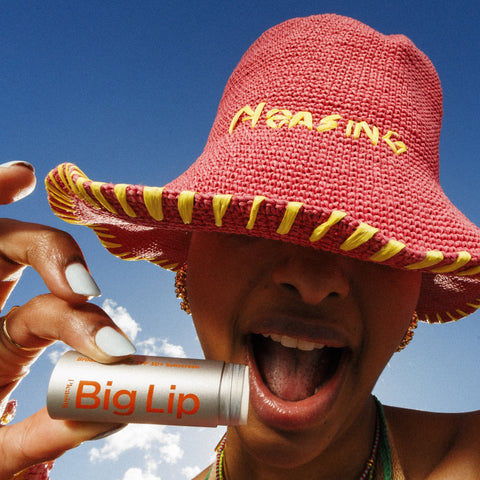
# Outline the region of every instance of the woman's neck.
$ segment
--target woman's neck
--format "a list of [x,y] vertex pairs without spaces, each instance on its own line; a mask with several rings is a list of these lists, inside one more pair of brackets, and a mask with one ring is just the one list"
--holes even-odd
[[226,480],[260,479],[265,480],[287,480],[303,478],[314,478],[320,480],[359,479],[371,454],[375,436],[376,416],[376,409],[373,398],[359,411],[355,419],[332,439],[324,438],[317,432],[262,432],[243,427],[229,427],[223,460],[224,476]]

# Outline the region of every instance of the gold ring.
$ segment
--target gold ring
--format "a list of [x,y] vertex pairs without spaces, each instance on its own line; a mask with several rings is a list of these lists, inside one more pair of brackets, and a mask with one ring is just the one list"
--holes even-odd
[[18,343],[12,338],[7,329],[7,320],[9,316],[13,311],[19,307],[20,306],[13,306],[7,313],[6,315],[0,318],[3,324],[2,326],[3,328],[3,332],[8,341],[14,346],[19,349],[25,351],[29,351],[38,350],[38,347],[28,348],[30,347],[25,347]]

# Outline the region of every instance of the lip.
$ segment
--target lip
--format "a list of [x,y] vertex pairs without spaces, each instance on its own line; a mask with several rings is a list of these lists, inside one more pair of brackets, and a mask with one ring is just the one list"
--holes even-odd
[[253,352],[250,347],[247,354],[246,362],[250,369],[250,402],[255,412],[262,422],[276,429],[289,431],[306,429],[310,427],[321,418],[325,417],[332,407],[340,391],[345,375],[348,355],[344,354],[340,363],[333,377],[314,395],[301,401],[291,402],[283,400],[273,394],[264,383],[253,356]]
[[273,394],[265,384],[256,364],[251,337],[249,336],[246,361],[250,369],[250,396],[251,406],[260,420],[273,428],[288,431],[299,431],[307,429],[326,416],[333,406],[346,380],[348,362],[352,352],[350,348],[352,344],[350,336],[341,329],[312,322],[289,318],[279,319],[265,320],[250,333],[255,334],[273,334],[290,336],[316,343],[324,344],[329,347],[340,348],[344,349],[340,362],[333,376],[313,395],[303,400],[293,402],[284,400]]
[[257,326],[251,334],[272,334],[285,335],[317,343],[322,343],[329,347],[340,348],[344,349],[340,362],[333,376],[313,395],[303,400],[293,402],[284,400],[273,394],[265,384],[257,366],[253,350],[251,335],[248,336],[246,362],[250,369],[250,400],[252,408],[261,422],[275,429],[287,431],[300,431],[308,429],[331,411],[346,379],[348,362],[352,352],[350,348],[351,342],[346,333],[339,329],[303,321],[284,319],[280,321],[276,319],[263,321],[261,326]]

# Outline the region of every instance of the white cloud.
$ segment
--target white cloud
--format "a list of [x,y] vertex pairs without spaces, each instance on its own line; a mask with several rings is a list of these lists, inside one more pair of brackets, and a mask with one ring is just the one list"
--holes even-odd
[[182,458],[184,453],[182,449],[178,443],[170,443],[159,448],[159,450],[166,463],[175,464]]
[[102,304],[102,308],[112,319],[127,335],[133,342],[136,339],[138,332],[141,331],[141,327],[139,325],[131,316],[128,312],[125,307],[119,306],[114,300],[110,299],[106,299]]
[[187,479],[191,479],[198,475],[202,470],[200,467],[196,466],[192,467],[191,466],[187,466],[183,468],[182,468],[181,472]]
[[102,448],[92,448],[89,453],[90,462],[98,462],[106,460],[116,460],[125,452],[136,449],[143,451],[146,459],[155,458],[157,462],[176,463],[183,457],[183,451],[180,445],[180,433],[170,433],[165,425],[145,425],[131,424],[119,432],[105,439]]
[[184,452],[180,445],[180,433],[171,433],[166,426],[156,425],[137,425],[131,424],[119,432],[105,439],[101,448],[92,448],[89,452],[89,458],[92,463],[107,461],[117,461],[121,455],[129,451],[139,450],[142,454],[137,456],[141,465],[132,467],[127,470],[121,480],[162,480],[156,474],[158,465],[162,463],[176,464],[183,458]]
[[139,468],[129,468],[125,473],[122,479],[123,480],[161,480],[161,478],[155,475],[155,474],[148,471],[145,471]]
[[141,341],[136,343],[137,350],[139,354],[145,355],[164,356],[180,358],[186,358],[186,355],[182,346],[180,345],[175,345],[168,342],[168,339],[151,337],[151,338]]
[[60,359],[60,357],[67,351],[72,349],[67,345],[61,344],[58,344],[56,347],[48,352],[48,357],[51,362],[51,363],[55,365]]

